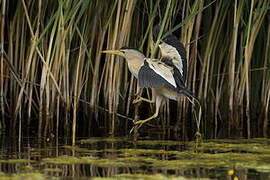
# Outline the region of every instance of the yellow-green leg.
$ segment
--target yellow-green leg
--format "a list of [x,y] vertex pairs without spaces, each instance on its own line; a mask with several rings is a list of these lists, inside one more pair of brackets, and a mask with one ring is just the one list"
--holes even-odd
[[144,101],[149,103],[153,103],[156,101],[148,99],[138,96],[140,97],[138,97],[131,103],[135,104],[139,102]]
[[140,96],[142,93],[143,88],[140,88],[138,93],[135,95],[137,96],[136,99],[133,100],[133,104],[134,104],[144,101],[150,103],[154,103],[155,101],[155,99],[156,93],[154,89],[152,89],[152,100],[145,98],[144,98]]
[[140,125],[144,124],[144,123],[149,121],[157,117],[158,115],[156,112],[154,115],[144,120],[139,120],[133,123],[136,125],[140,124]]
[[163,98],[162,96],[156,96],[156,102],[155,100],[156,105],[156,109],[155,114],[148,118],[144,120],[139,120],[133,123],[136,125],[140,125],[140,126],[146,122],[147,122],[157,117],[159,113],[159,109],[161,105]]

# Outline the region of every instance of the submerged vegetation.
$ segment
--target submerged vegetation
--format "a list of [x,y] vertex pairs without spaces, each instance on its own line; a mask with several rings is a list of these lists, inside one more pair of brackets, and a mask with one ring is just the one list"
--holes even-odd
[[[109,123],[104,123],[109,132],[113,133],[120,129],[130,129],[133,123],[129,120],[139,116],[143,116],[140,110],[132,105],[133,96],[138,90],[136,79],[131,76],[124,61],[120,57],[102,55],[100,51],[104,49],[113,49],[128,45],[142,50],[149,57],[154,49],[152,42],[152,32],[154,25],[164,23],[165,27],[176,35],[186,46],[189,71],[188,76],[188,86],[200,100],[202,105],[202,118],[201,131],[206,137],[244,136],[249,137],[269,135],[270,76],[269,68],[270,60],[270,29],[269,0],[242,0],[228,1],[206,0],[189,0],[173,1],[149,0],[145,1],[131,0],[78,0],[74,1],[30,0],[0,0],[1,14],[0,43],[1,47],[0,68],[0,129],[11,131],[17,130],[20,135],[22,127],[30,126],[36,128],[40,137],[47,137],[52,132],[56,134],[64,132],[71,135],[75,138],[80,113],[88,117],[89,130],[93,129],[96,122],[94,118],[89,118],[89,106],[95,110],[104,109],[110,113],[129,118],[125,121],[112,118]],[[159,124],[163,127],[179,127],[184,138],[194,134],[197,125],[192,121],[191,106],[186,99],[177,103],[168,101],[160,114],[161,121],[152,121],[151,124]],[[149,92],[145,91],[144,96],[148,96]]]

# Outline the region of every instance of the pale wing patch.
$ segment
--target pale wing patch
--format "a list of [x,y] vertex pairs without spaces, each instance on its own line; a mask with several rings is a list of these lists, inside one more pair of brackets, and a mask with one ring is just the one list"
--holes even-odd
[[175,80],[173,76],[173,68],[170,67],[165,65],[165,64],[159,61],[152,60],[150,59],[146,59],[146,60],[149,64],[149,66],[152,70],[163,78],[169,83],[176,88],[177,86]]
[[172,58],[172,61],[174,65],[178,68],[182,76],[183,76],[183,62],[182,62],[183,60],[180,55],[176,48],[172,46],[167,44],[167,43],[162,42],[159,46],[161,51],[162,56],[166,56]]

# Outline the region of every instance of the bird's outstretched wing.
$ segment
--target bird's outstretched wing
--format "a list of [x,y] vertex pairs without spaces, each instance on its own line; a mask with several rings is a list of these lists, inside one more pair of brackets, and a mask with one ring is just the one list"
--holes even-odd
[[140,88],[141,87],[151,88],[168,87],[172,89],[176,89],[177,87],[173,74],[173,68],[172,68],[159,60],[148,59],[144,59],[144,64],[140,69],[138,73],[138,79]]
[[167,64],[162,61],[166,61],[165,59],[161,60],[157,59],[145,59],[143,64],[139,70],[138,74],[138,78],[139,86],[143,88],[157,88],[166,87],[171,89],[175,91],[180,94],[184,94],[190,98],[195,98],[192,92],[187,89],[182,83],[181,85],[181,80],[177,79],[180,77],[179,74],[180,73],[176,67],[171,67],[170,64]]
[[[159,46],[162,56],[161,60],[165,58],[166,64],[171,64],[172,68],[174,66],[177,68],[178,72],[176,72],[178,81],[183,85],[181,86],[185,86],[187,71],[187,66],[186,53],[185,49],[183,45],[177,38],[177,37],[172,34],[169,34],[161,40]],[[155,25],[153,34],[154,36],[154,42],[156,43],[158,36],[158,35],[160,31],[160,27]]]

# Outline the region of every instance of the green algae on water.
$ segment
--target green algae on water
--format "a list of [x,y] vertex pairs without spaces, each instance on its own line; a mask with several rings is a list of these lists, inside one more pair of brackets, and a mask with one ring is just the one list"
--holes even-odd
[[28,163],[35,162],[33,160],[25,159],[5,159],[7,160],[0,159],[0,163],[9,163],[13,164],[18,163]]
[[170,154],[177,153],[177,151],[168,151],[161,149],[133,149],[129,148],[131,149],[119,149],[118,151],[123,153],[126,154],[132,155],[145,154]]
[[78,157],[64,155],[56,158],[44,158],[42,161],[47,164],[90,164],[95,165],[101,167],[137,167],[141,165],[137,163],[131,163],[127,161],[122,161],[121,159],[115,158],[110,159],[93,157],[92,156]]
[[[99,152],[108,153],[107,156],[102,158],[90,156],[77,157],[69,156],[61,156],[56,159],[52,158],[52,159],[45,158],[43,162],[55,164],[91,164],[100,167],[136,167],[147,166],[158,169],[170,169],[174,170],[179,169],[187,169],[200,167],[207,168],[215,168],[219,167],[228,168],[233,166],[239,168],[247,168],[251,167],[255,170],[257,166],[261,168],[262,171],[268,171],[269,160],[270,158],[269,147],[264,143],[258,143],[257,141],[253,141],[253,146],[248,147],[245,144],[229,143],[214,142],[210,140],[202,143],[198,148],[198,152],[194,152],[192,148],[193,146],[191,142],[187,143],[187,150],[183,151],[156,149],[135,149],[137,148],[129,149],[109,149],[99,150]],[[151,145],[164,144],[169,145],[184,144],[176,141],[152,141]],[[83,153],[91,152],[91,150],[74,146],[65,146],[65,148],[77,151]],[[144,143],[140,142],[140,144],[148,144],[149,140]],[[117,153],[112,155],[110,158],[110,153]]]
[[119,174],[112,177],[95,177],[91,179],[96,180],[139,180],[137,179],[142,180],[211,180],[207,178],[186,178],[182,176],[168,176],[161,174]]
[[[184,143],[176,141],[157,141],[147,146],[148,140],[144,143],[141,142],[137,147],[128,144],[129,149],[120,145],[112,146],[105,146],[111,149],[103,149],[93,150],[78,146],[62,146],[65,152],[60,154],[67,154],[52,158],[44,158],[39,161],[33,161],[26,159],[12,159],[2,160],[2,163],[13,163],[17,166],[18,162],[18,171],[24,174],[18,174],[6,175],[4,172],[0,177],[11,178],[27,177],[31,173],[36,174],[42,173],[45,175],[37,178],[51,178],[53,173],[59,176],[64,176],[65,172],[69,169],[70,165],[75,165],[76,169],[83,165],[107,169],[114,168],[130,168],[130,172],[136,174],[125,174],[115,175],[105,178],[94,178],[97,179],[121,179],[119,180],[131,179],[187,179],[184,177],[169,176],[165,174],[147,174],[153,172],[165,172],[191,171],[198,168],[208,170],[225,169],[240,169],[253,170],[257,173],[270,173],[270,145],[261,140],[252,140],[250,145],[247,140],[238,142],[235,140],[229,140],[225,141],[207,140],[203,142],[196,152],[193,149],[193,142],[188,142]],[[90,147],[95,148],[100,146],[96,144]],[[67,155],[74,151],[73,156]],[[39,170],[35,169],[37,167],[43,167]],[[181,145],[186,145],[183,149]],[[107,143],[107,140],[102,143]],[[119,172],[124,172],[119,169]],[[148,169],[152,170],[149,173]],[[175,147],[168,147],[171,145]]]
[[227,143],[206,142],[205,142],[197,149],[200,151],[204,151],[204,152],[208,151],[225,152],[237,151],[239,152],[260,153],[269,153],[270,155],[270,146],[268,145],[255,143],[251,144]]
[[[0,179],[7,180],[44,180],[49,178],[47,177],[46,176],[42,174],[37,172],[38,173],[34,173],[33,172],[29,173],[21,173],[9,175],[10,174],[0,173]],[[50,177],[50,179],[55,179],[52,177]]]
[[108,138],[96,137],[92,137],[94,138],[84,139],[80,140],[79,142],[82,144],[89,144],[93,143],[106,142],[112,143],[113,142],[122,142],[120,141],[128,142],[128,139],[124,138]]
[[139,140],[135,142],[137,143],[136,144],[141,145],[145,145],[152,146],[161,145],[172,146],[179,145],[183,145],[186,143],[177,141],[165,140]]
[[130,163],[129,161],[124,161],[118,158],[106,159],[107,158],[94,159],[87,157],[82,157],[81,159],[87,164],[91,164],[101,167],[139,167],[141,164],[134,162]]

